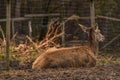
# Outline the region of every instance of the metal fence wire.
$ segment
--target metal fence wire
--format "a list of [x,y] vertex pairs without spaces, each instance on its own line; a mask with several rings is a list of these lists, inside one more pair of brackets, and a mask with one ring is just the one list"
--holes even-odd
[[[47,30],[47,27],[51,19],[60,17],[58,18],[64,19],[72,15],[79,15],[80,17],[79,23],[89,27],[90,25],[90,0],[12,0],[11,3],[12,7],[11,12],[12,19],[11,23],[12,23],[11,31],[11,35],[13,35],[17,32],[19,36],[23,36],[22,37],[19,38],[24,40],[23,35],[29,35],[37,39],[43,39]],[[96,21],[98,24],[101,30],[101,31],[105,36],[105,41],[102,43],[100,43],[100,49],[103,50],[110,51],[114,50],[115,51],[120,50],[120,18],[120,13],[119,9],[120,7],[119,5],[120,1],[106,0],[95,0],[95,9]],[[65,39],[67,46],[76,45],[82,45],[87,44],[87,39],[86,34],[82,32],[79,28],[79,26],[75,23],[76,22],[71,20],[65,24],[65,30],[66,34]],[[5,31],[6,21],[6,0],[0,0],[0,24],[3,30]],[[32,29],[32,33],[29,32],[30,26]],[[80,44],[77,43],[79,42]]]

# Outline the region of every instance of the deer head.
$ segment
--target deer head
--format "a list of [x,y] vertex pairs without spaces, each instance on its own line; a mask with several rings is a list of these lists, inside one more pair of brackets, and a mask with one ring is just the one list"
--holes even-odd
[[104,41],[105,38],[101,33],[100,29],[98,28],[98,24],[95,25],[95,31],[94,29],[95,33],[95,38],[99,41],[101,42]]
[[96,40],[100,42],[104,41],[105,38],[101,33],[100,29],[98,28],[98,24],[94,25],[96,26],[90,27],[86,27],[80,24],[79,25],[84,32],[88,34],[88,37],[90,35],[90,31],[92,31],[92,33],[93,33]]

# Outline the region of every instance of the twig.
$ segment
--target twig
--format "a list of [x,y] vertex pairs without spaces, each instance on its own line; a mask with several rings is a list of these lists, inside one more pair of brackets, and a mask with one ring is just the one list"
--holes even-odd
[[38,47],[36,43],[28,36],[25,37],[32,43],[34,50],[35,48],[38,52]]
[[108,46],[113,42],[120,37],[120,34],[119,34],[111,40],[100,49],[102,49],[106,48]]
[[120,19],[111,17],[104,16],[98,15],[95,17],[99,18],[111,20],[116,21],[120,21]]
[[13,36],[11,40],[13,40],[13,42],[18,33],[16,32]]
[[0,26],[0,31],[1,31],[4,43],[6,42],[6,41],[5,37],[4,32],[1,27],[1,24]]
[[50,42],[51,42],[55,39],[63,35],[65,33],[61,33],[57,35],[48,40],[39,46],[37,47],[40,48],[41,48]]

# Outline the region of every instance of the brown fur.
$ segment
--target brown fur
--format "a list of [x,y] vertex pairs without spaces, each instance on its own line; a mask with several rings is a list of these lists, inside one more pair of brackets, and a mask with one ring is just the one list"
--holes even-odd
[[56,68],[60,67],[58,68],[62,67],[60,68],[75,67],[92,67],[96,65],[96,56],[98,52],[98,41],[103,41],[104,38],[100,32],[97,26],[88,28],[83,26],[82,25],[82,29],[84,27],[83,31],[85,28],[85,33],[88,29],[88,33],[90,45],[88,46],[71,47],[69,48],[58,48],[60,49],[53,48],[48,50],[44,53],[39,56],[35,61],[32,66],[32,69],[37,69],[52,68]]
[[35,61],[32,66],[32,69],[37,69],[52,68],[56,68],[60,67],[58,68],[62,67],[60,68],[73,67],[90,67],[95,66],[96,62],[96,58],[90,48],[86,46],[81,46],[79,47],[63,48],[53,50],[53,49],[47,51],[39,56]]

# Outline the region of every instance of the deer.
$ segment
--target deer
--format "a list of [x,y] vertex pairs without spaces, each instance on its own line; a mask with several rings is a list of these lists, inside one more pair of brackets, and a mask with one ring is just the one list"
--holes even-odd
[[89,45],[72,47],[62,48],[58,48],[58,49],[56,48],[50,49],[41,54],[33,63],[32,65],[32,69],[38,70],[41,69],[56,68],[67,68],[74,67],[72,68],[87,67],[93,67],[95,66],[97,61],[98,47],[98,42],[102,42],[104,40],[104,36],[101,33],[98,27],[98,25],[92,26],[94,27],[89,27],[89,28],[80,24],[79,25],[83,31],[87,33],[89,38]]

